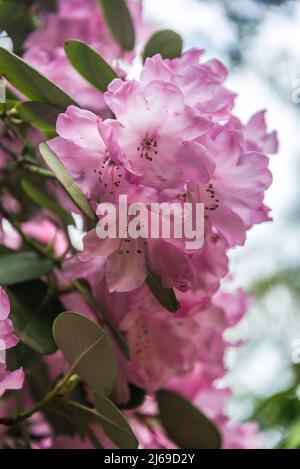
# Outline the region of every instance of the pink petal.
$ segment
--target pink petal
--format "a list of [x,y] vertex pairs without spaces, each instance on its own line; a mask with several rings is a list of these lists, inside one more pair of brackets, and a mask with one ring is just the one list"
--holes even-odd
[[8,317],[10,310],[10,304],[8,296],[4,289],[1,286],[0,289],[0,320],[4,320]]
[[183,173],[182,177],[184,181],[192,181],[192,182],[205,184],[210,180],[214,172],[215,168],[215,164],[207,148],[195,142],[187,142],[182,145],[176,156],[177,164],[182,166]]
[[111,255],[108,259],[106,269],[106,278],[108,286],[110,292],[129,292],[137,288],[144,283],[147,274],[144,255],[140,253],[139,244],[138,240],[131,240],[131,249],[129,254],[123,251],[122,255],[119,251]]
[[22,388],[25,376],[22,368],[19,369],[13,372],[6,372],[4,377],[5,378],[0,381],[0,397],[3,395],[6,390],[17,390]]
[[83,237],[84,251],[82,255],[83,259],[85,256],[92,258],[95,256],[108,256],[113,253],[117,250],[120,244],[120,240],[116,238],[112,238],[100,239],[97,234],[96,229],[93,229],[85,235],[84,239]]

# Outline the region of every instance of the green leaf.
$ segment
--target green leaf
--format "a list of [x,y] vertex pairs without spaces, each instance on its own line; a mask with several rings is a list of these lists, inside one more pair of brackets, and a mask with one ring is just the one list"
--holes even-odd
[[85,215],[89,217],[91,220],[96,221],[96,218],[89,204],[87,199],[80,189],[68,173],[63,165],[59,160],[55,154],[47,145],[43,143],[39,148],[44,160],[53,173],[54,173],[58,180],[65,189],[75,203]]
[[50,198],[38,189],[31,184],[28,180],[24,179],[21,183],[22,188],[29,198],[39,206],[48,210],[58,216],[62,220],[65,225],[74,225],[74,221],[72,215],[59,205],[57,204],[55,200]]
[[21,53],[24,41],[28,35],[34,28],[33,23],[30,12],[29,6],[24,1],[16,0],[0,0],[0,20],[1,30],[5,30],[12,39],[14,44],[14,49]]
[[149,40],[145,47],[143,57],[145,62],[146,58],[154,56],[156,54],[161,54],[163,59],[173,59],[177,57],[180,57],[182,53],[183,43],[181,36],[175,32],[171,30],[163,30],[155,33]]
[[57,9],[57,0],[37,0],[37,2],[42,10],[45,10],[55,12]]
[[138,442],[132,430],[127,421],[123,415],[119,410],[110,400],[96,396],[95,399],[96,406],[96,410],[102,425],[102,427],[105,433],[113,443],[114,443],[121,449],[136,449],[138,446]]
[[139,446],[137,440],[132,430],[124,416],[110,400],[97,396],[95,397],[96,405],[96,409],[84,406],[76,402],[69,401],[69,403],[81,411],[91,415],[95,419],[112,442],[120,449],[135,449]]
[[134,27],[131,16],[130,12],[125,1],[126,0],[100,0],[102,5],[103,12],[108,26],[115,41],[119,44],[122,49],[126,51],[130,51],[134,48],[135,44],[135,34]]
[[5,113],[11,110],[15,107],[18,102],[19,101],[9,100],[9,99],[4,102],[6,103],[0,103],[0,113]]
[[151,291],[161,305],[169,311],[174,313],[178,311],[180,305],[172,288],[167,289],[163,287],[160,278],[156,275],[150,270],[148,268],[148,275],[146,281]]
[[68,403],[61,399],[56,399],[50,403],[43,411],[44,416],[51,426],[53,433],[57,436],[73,436],[78,435],[82,438],[84,438],[86,433],[85,428],[84,422],[78,421],[75,415],[73,415],[72,408]]
[[109,396],[115,387],[117,376],[117,368],[116,361],[112,347],[104,332],[98,325],[87,318],[77,313],[71,312],[65,312],[56,319],[53,326],[53,332],[54,338],[59,348],[64,355],[71,368],[72,373],[79,375],[85,383],[89,385],[96,393],[102,396]]
[[42,258],[34,252],[13,252],[13,253],[1,256],[0,267],[0,285],[12,285],[39,278],[44,275],[48,274],[52,271],[54,266],[51,260]]
[[125,404],[118,405],[118,408],[124,410],[135,409],[143,404],[146,396],[146,394],[144,390],[130,383],[129,384],[130,397],[127,403]]
[[48,134],[56,135],[56,123],[58,115],[62,112],[62,108],[60,108],[48,103],[32,101],[27,102],[22,102],[17,104],[16,109],[20,117],[25,121],[29,123],[34,127]]
[[118,76],[106,61],[94,50],[82,42],[77,40],[70,40],[65,43],[65,48],[66,54],[70,62],[77,71],[92,85],[103,92],[107,90],[108,85]]
[[287,439],[285,444],[285,448],[290,449],[300,449],[300,420],[298,419],[293,422],[288,430],[288,432]]
[[70,105],[77,105],[77,103],[53,83],[43,76],[38,71],[14,54],[0,47],[0,75],[5,77],[14,87],[31,100],[35,101],[48,103],[64,110]]
[[195,407],[183,397],[170,391],[161,390],[156,395],[160,413],[160,420],[170,439],[179,447],[185,449],[219,449],[221,446],[221,437],[215,425]]
[[27,282],[19,285],[11,286],[7,289],[11,305],[11,317],[14,323],[15,329],[22,342],[40,354],[50,354],[55,352],[57,348],[52,335],[52,326],[55,319],[64,309],[63,305],[58,298],[49,293],[47,285],[40,280],[36,280],[31,282]]

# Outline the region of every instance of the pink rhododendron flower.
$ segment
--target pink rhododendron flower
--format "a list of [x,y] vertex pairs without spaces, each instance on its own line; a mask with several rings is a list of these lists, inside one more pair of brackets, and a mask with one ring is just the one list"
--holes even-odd
[[265,119],[265,111],[262,111],[252,116],[252,117],[244,128],[245,144],[247,151],[254,151],[263,152],[269,154],[277,153],[278,149],[278,144],[277,133],[274,131],[269,134],[267,131],[267,127]]
[[120,328],[125,334],[131,351],[131,361],[125,365],[127,378],[134,384],[150,392],[160,389],[170,378],[186,374],[192,370],[197,354],[196,344],[197,340],[197,324],[193,317],[179,313],[173,316],[167,313],[157,304],[149,305],[145,299],[147,292],[142,291],[140,297],[128,303],[129,312],[120,324]]
[[[84,263],[95,257],[99,258],[98,267],[96,262],[92,264],[96,270],[105,272],[106,281],[110,292],[126,292],[134,290],[144,283],[147,275],[147,266],[160,276],[164,286],[168,288],[174,286],[183,291],[187,289],[189,276],[192,276],[192,269],[185,254],[185,246],[173,237],[169,239],[162,239],[161,236],[157,239],[139,237],[133,238],[128,234],[125,238],[113,237],[100,239],[96,229],[92,229],[83,239],[84,251],[80,258]],[[147,189],[141,186],[133,186],[127,191],[128,204],[141,201],[150,203],[156,201],[156,192],[152,189]],[[147,230],[152,222],[151,228],[156,223],[158,233],[163,215],[155,218],[155,222],[152,216],[154,212],[150,205],[139,217],[139,224]],[[96,212],[99,216],[106,209],[106,203],[98,205]],[[118,234],[119,212],[111,227]],[[164,252],[163,259],[160,253]],[[165,267],[168,262],[169,268]]]
[[209,61],[205,63],[199,63],[205,50],[192,49],[184,54],[179,58],[172,60],[163,60],[159,54],[147,59],[141,76],[141,80],[143,84],[149,83],[155,80],[161,80],[174,83],[181,90],[184,95],[186,104],[192,107],[202,115],[206,114],[215,120],[222,120],[229,117],[233,106],[236,95],[223,86],[225,80],[228,74],[227,70],[221,62],[215,59]]
[[244,152],[243,150],[241,134],[235,131],[223,131],[221,127],[215,129],[216,134],[207,144],[213,146],[211,151],[215,154],[216,168],[213,176],[206,186],[189,184],[189,195],[193,201],[204,202],[207,218],[218,233],[224,236],[230,246],[243,245],[245,241],[246,230],[255,224],[269,219],[268,210],[263,203],[264,194],[272,182],[272,176],[268,168],[268,159],[265,155],[255,152]]
[[0,287],[0,334],[1,341],[0,346],[2,351],[10,348],[14,346],[18,343],[18,338],[14,334],[14,330],[12,321],[8,318],[10,310],[10,305],[9,300],[7,294],[4,289]]
[[33,219],[29,221],[22,224],[22,230],[26,235],[35,239],[41,243],[52,247],[54,252],[57,257],[63,256],[68,250],[68,241],[65,232],[58,228],[54,223],[49,220],[42,218],[38,219]]
[[109,151],[121,160],[129,171],[136,176],[139,183],[159,189],[171,187],[179,187],[182,182],[192,179],[204,183],[208,181],[214,169],[214,164],[205,147],[193,141],[198,137],[207,132],[212,126],[212,122],[208,119],[195,113],[192,108],[186,106],[182,92],[170,82],[154,81],[144,87],[135,81],[125,83],[121,80],[114,80],[105,94],[105,100],[116,116],[117,121],[106,121],[98,127],[108,146]]
[[65,113],[60,115],[57,122],[57,131],[59,136],[49,141],[48,143],[50,147],[60,159],[72,177],[77,183],[88,198],[94,201],[115,199],[118,193],[122,190],[125,183],[124,178],[125,170],[119,165],[117,160],[113,160],[110,156],[106,146],[98,130],[98,124],[101,119],[96,115],[89,111],[79,109],[74,106],[70,106]]
[[6,350],[14,346],[19,342],[13,331],[13,325],[10,319],[8,319],[9,314],[10,310],[10,305],[8,297],[6,293],[2,287],[0,287],[0,398],[6,390],[15,389],[21,389],[23,385],[24,377],[24,373],[22,368],[12,372],[8,371],[6,367],[5,361],[3,361],[3,357]]

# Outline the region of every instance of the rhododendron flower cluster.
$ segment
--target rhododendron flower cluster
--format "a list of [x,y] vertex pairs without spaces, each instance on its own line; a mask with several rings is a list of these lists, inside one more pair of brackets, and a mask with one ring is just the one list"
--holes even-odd
[[[49,145],[93,204],[100,200],[102,204],[117,198],[120,193],[135,197],[146,203],[150,200],[204,203],[206,223],[206,243],[202,250],[192,254],[188,253],[176,242],[167,243],[163,240],[147,242],[148,249],[129,239],[126,247],[119,246],[118,239],[100,241],[94,229],[84,238],[84,255],[101,256],[101,269],[105,268],[109,290],[123,292],[133,290],[145,280],[146,270],[143,266],[145,262],[160,276],[165,287],[175,287],[185,291],[190,288],[197,290],[204,280],[206,268],[201,269],[201,278],[196,278],[199,263],[204,262],[211,243],[223,244],[224,254],[228,248],[244,244],[247,230],[256,223],[269,220],[268,209],[263,202],[265,190],[270,186],[272,178],[264,151],[275,152],[277,148],[276,134],[267,134],[263,112],[258,114],[244,127],[237,118],[230,116],[234,95],[222,87],[225,76],[224,67],[216,61],[203,65],[198,62],[200,56],[194,50],[173,61],[164,61],[159,55],[147,60],[139,82],[116,80],[110,85],[104,99],[117,118],[104,120],[89,112],[72,106],[58,119],[57,128],[59,136],[49,141]],[[192,72],[195,80],[200,81],[199,88],[200,100],[210,82],[217,83],[214,87],[215,93],[224,96],[222,107],[227,118],[225,122],[215,115],[211,100],[199,110],[197,99],[191,107],[190,87],[185,94],[185,86],[191,86],[191,79],[187,82],[182,78]],[[166,259],[173,259],[174,269],[166,269]],[[203,69],[208,76],[203,80]],[[174,84],[179,80],[180,88]],[[102,262],[104,255],[108,262]],[[223,262],[224,255],[218,258]]]
[[[257,224],[271,220],[270,210],[264,203],[265,193],[273,181],[269,166],[269,155],[278,151],[277,132],[268,133],[264,111],[258,112],[244,125],[234,113],[235,94],[224,84],[229,71],[218,59],[205,60],[203,49],[193,49],[179,55],[178,47],[166,54],[163,43],[180,42],[179,36],[169,31],[154,32],[142,19],[142,1],[59,0],[56,12],[39,12],[39,24],[24,42],[24,60],[0,48],[0,73],[6,76],[10,98],[0,117],[0,280],[7,293],[0,287],[0,352],[14,346],[14,362],[25,368],[25,382],[22,368],[9,372],[4,361],[0,365],[0,396],[7,390],[5,403],[0,406],[0,441],[14,448],[15,441],[6,429],[28,422],[28,445],[33,448],[173,448],[188,447],[256,448],[265,446],[257,424],[232,422],[226,408],[231,391],[220,384],[227,372],[225,356],[228,349],[240,345],[226,341],[225,331],[239,323],[247,312],[251,301],[242,290],[230,292],[229,250],[245,244],[248,230]],[[204,242],[195,248],[187,243],[186,232],[179,238],[171,229],[168,237],[159,227],[166,214],[154,215],[154,204],[176,205],[180,212],[188,205],[193,224],[198,224],[196,207],[202,204],[204,215]],[[129,204],[143,204],[144,213],[126,213],[126,221],[135,222],[137,237],[128,232],[123,237],[115,227],[124,215],[118,203],[125,195]],[[101,217],[111,206],[114,210],[114,236],[101,238],[99,232]],[[17,415],[13,391],[22,388],[22,398],[27,411]],[[184,431],[175,435],[168,417],[181,415]],[[12,313],[20,339],[13,334],[8,295],[12,301]],[[67,422],[51,418],[49,410],[63,417]],[[73,46],[71,58],[64,47],[66,41]],[[144,47],[144,65],[139,58],[140,47]],[[133,31],[135,39],[129,47],[127,41]],[[19,69],[21,78],[10,71]],[[35,373],[40,373],[42,378],[35,381]],[[226,279],[226,291],[221,286]]]

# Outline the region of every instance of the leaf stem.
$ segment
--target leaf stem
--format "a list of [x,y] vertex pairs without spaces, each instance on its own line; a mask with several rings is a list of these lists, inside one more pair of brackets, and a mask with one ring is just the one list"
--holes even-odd
[[56,179],[56,177],[52,172],[48,170],[43,168],[36,165],[30,164],[25,164],[21,166],[25,169],[25,170],[34,174],[37,174],[43,177],[45,177],[51,179]]
[[6,145],[2,142],[0,142],[0,148],[13,158],[14,162],[25,170],[32,173],[51,179],[57,179],[53,172],[42,167],[37,165],[34,159],[27,156],[22,156],[16,151]]
[[98,315],[106,324],[117,341],[122,351],[129,360],[130,355],[129,351],[128,346],[124,337],[119,330],[113,321],[108,313],[100,306],[98,302],[93,296],[83,282],[79,280],[75,280],[72,284],[77,291],[84,297],[86,301],[89,305]]
[[56,386],[50,391],[46,395],[44,398],[28,410],[21,413],[16,416],[5,418],[0,418],[0,425],[8,426],[12,426],[18,424],[31,417],[35,414],[43,409],[57,397],[62,397],[62,391],[72,377],[69,372],[62,380],[58,382]]

